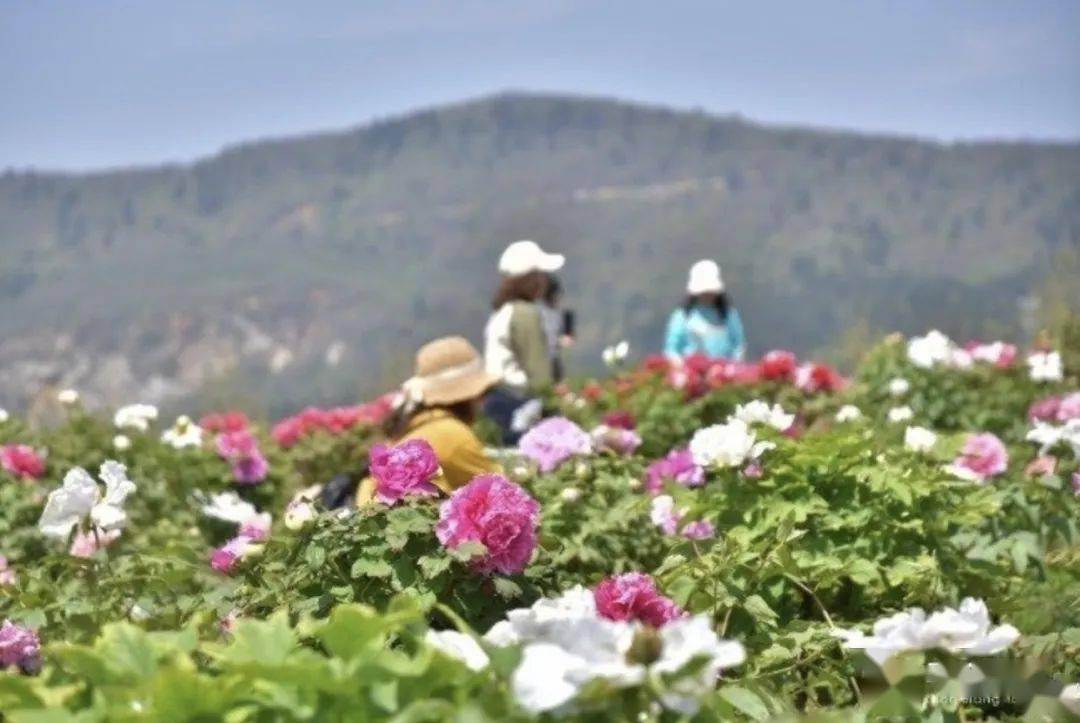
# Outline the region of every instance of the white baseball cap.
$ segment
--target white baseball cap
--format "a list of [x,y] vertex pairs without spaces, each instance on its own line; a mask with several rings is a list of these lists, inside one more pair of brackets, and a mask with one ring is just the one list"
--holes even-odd
[[537,243],[531,240],[520,240],[512,243],[505,249],[500,258],[498,266],[500,273],[509,276],[520,276],[534,271],[553,272],[562,268],[565,262],[564,255],[544,252]]
[[694,263],[690,270],[687,286],[687,292],[692,295],[707,293],[722,293],[725,287],[721,275],[721,269],[715,261],[706,259]]

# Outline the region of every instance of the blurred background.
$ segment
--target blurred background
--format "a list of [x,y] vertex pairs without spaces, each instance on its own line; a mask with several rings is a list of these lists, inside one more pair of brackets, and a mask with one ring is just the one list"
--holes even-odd
[[19,410],[45,385],[76,387],[91,405],[143,401],[191,412],[228,404],[276,416],[308,404],[343,403],[387,389],[407,376],[415,347],[442,333],[464,333],[478,343],[496,281],[496,256],[509,241],[526,237],[567,255],[565,304],[577,310],[578,342],[568,359],[571,372],[597,368],[601,347],[626,338],[637,355],[659,349],[664,320],[682,296],[687,266],[699,257],[716,257],[746,325],[752,356],[778,346],[844,365],[881,333],[939,328],[959,339],[1004,337],[1023,342],[1076,320],[1080,294],[1080,2],[982,2],[481,2],[65,2],[13,0],[0,18],[0,364],[0,405]]

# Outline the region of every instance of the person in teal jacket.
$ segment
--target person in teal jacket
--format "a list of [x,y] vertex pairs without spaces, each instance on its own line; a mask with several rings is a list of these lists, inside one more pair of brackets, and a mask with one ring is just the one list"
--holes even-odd
[[746,342],[742,323],[737,310],[730,306],[726,293],[719,266],[713,260],[700,260],[691,267],[687,288],[687,299],[683,306],[675,310],[669,318],[665,337],[664,354],[671,359],[681,359],[696,352],[715,358],[741,359],[745,356]]

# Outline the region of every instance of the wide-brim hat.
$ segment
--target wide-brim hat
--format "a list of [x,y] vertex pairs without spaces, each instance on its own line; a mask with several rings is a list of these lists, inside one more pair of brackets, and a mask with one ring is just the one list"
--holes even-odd
[[403,385],[404,392],[414,401],[429,405],[439,405],[452,404],[476,398],[482,395],[499,381],[499,377],[485,371],[481,356],[469,341],[459,335],[437,339],[426,344],[417,352],[414,376]]
[[697,262],[691,267],[687,285],[687,293],[694,295],[709,293],[720,293],[724,291],[725,286],[723,282],[719,265],[713,260],[705,259]]

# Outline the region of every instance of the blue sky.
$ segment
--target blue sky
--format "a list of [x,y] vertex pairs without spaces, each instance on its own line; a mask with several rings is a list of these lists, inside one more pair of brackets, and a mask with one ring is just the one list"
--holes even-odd
[[597,94],[745,116],[767,122],[893,132],[950,140],[960,138],[1080,138],[1080,0],[881,0],[758,2],[659,0],[654,2],[393,0],[385,2],[306,0],[302,2],[199,0],[176,2],[101,0],[6,0],[0,13],[0,168],[87,169],[194,159],[240,141],[346,127],[415,108],[511,89]]

